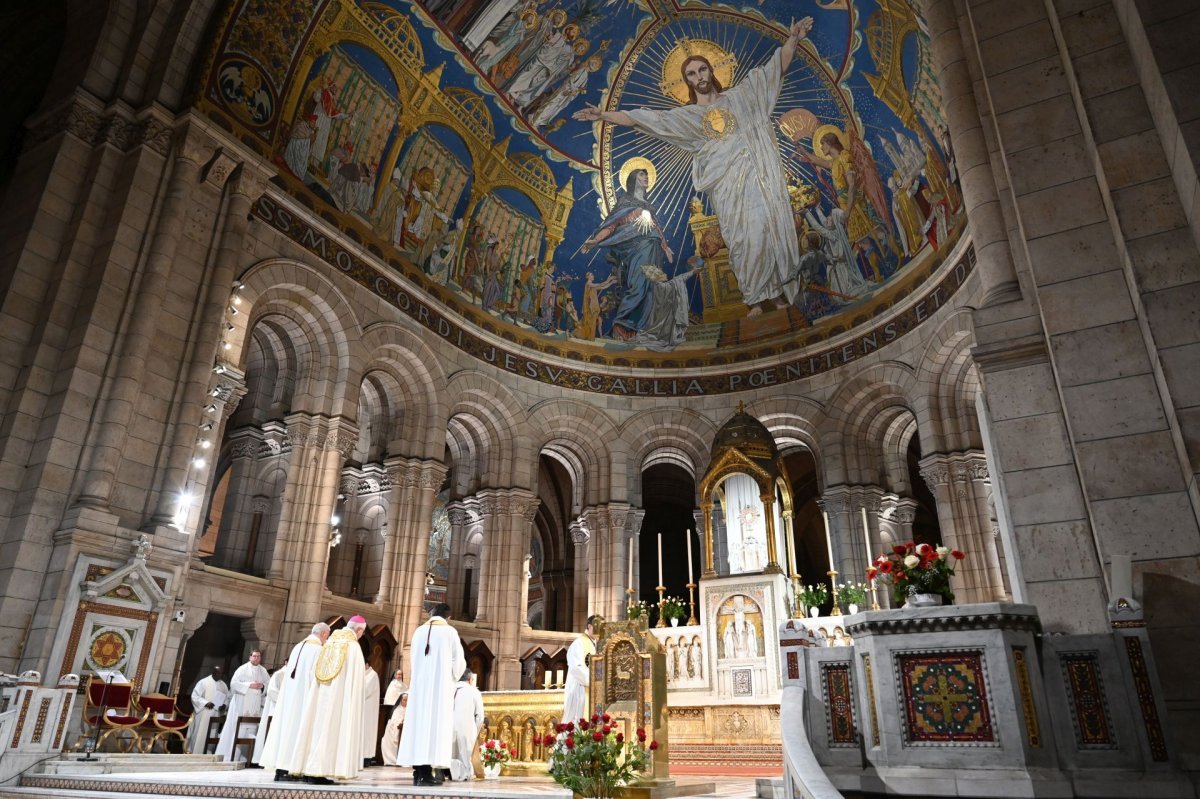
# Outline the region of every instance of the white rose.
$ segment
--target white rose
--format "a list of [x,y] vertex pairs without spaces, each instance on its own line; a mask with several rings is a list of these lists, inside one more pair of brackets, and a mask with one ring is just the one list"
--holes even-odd
[[920,558],[916,555],[909,555],[905,557],[903,562],[906,568],[912,568],[920,563]]
[[939,546],[935,549],[939,558],[944,558],[949,555],[950,551],[948,547],[943,546]]

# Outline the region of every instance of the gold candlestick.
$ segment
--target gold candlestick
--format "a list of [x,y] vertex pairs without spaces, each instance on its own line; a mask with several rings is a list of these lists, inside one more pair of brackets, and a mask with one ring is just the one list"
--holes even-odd
[[696,583],[689,582],[686,587],[688,588],[689,594],[689,616],[687,624],[690,625],[697,625],[698,621],[694,612],[694,590],[696,587]]
[[800,619],[804,618],[804,612],[802,608],[801,603],[798,597],[801,577],[798,573],[793,573],[791,577],[792,605],[792,619]]
[[882,609],[878,601],[878,595],[874,579],[869,580],[869,584],[872,601],[871,609],[875,611]]
[[839,573],[835,570],[831,570],[826,574],[830,577],[831,595],[833,600],[833,604],[830,616],[842,616],[843,614],[838,602],[836,586],[836,579]]
[[666,626],[663,614],[665,587],[660,585],[655,588],[659,595],[658,608],[658,619],[655,627],[664,627]]

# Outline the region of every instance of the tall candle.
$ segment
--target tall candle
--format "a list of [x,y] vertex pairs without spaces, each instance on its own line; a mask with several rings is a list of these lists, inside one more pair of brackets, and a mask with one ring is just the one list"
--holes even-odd
[[1111,600],[1115,602],[1121,599],[1133,600],[1132,578],[1132,560],[1130,556],[1125,554],[1112,554],[1111,559]]
[[546,670],[544,674],[544,681],[543,688],[547,690],[551,689],[552,679],[552,675],[550,670]]
[[664,586],[662,568],[662,535],[660,531],[657,535],[658,563],[658,586]]
[[868,567],[872,563],[870,534],[867,511],[865,505],[861,510],[862,519],[866,561]]
[[828,513],[822,510],[822,512],[829,562],[829,571],[835,571],[834,558]]
[[628,568],[627,587],[631,592],[634,588],[633,581],[633,568],[634,564],[633,555],[633,539],[631,536],[628,540],[628,545],[627,564]]
[[687,583],[693,583],[693,560],[691,540],[692,531],[689,528],[686,532],[687,550],[688,576]]

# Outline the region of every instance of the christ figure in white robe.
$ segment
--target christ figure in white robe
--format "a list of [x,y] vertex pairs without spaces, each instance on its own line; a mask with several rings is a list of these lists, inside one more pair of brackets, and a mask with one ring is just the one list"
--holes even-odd
[[663,111],[642,108],[628,111],[602,111],[591,104],[573,114],[576,119],[630,126],[691,153],[694,189],[705,192],[714,207],[729,254],[730,263],[751,316],[786,307],[792,302],[799,287],[789,280],[799,263],[800,254],[789,197],[771,115],[781,90],[783,76],[790,65],[800,38],[813,28],[811,16],[791,24],[789,39],[767,62],[751,70],[737,86],[723,90],[708,60],[695,54],[684,61],[680,70],[694,100],[686,105]]

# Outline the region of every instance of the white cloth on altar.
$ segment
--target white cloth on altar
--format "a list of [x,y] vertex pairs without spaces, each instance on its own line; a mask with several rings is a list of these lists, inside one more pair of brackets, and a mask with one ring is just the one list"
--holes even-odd
[[402,729],[396,763],[403,766],[428,765],[437,768],[450,768],[453,738],[453,694],[466,664],[459,633],[442,618],[435,616],[415,630],[411,643],[411,684],[406,721]]
[[348,627],[331,634],[322,649],[322,658],[343,656],[342,668],[328,681],[319,680],[320,669],[315,667],[297,734],[297,767],[293,771],[306,776],[348,780],[357,776],[362,767],[362,747],[365,663],[356,633]]
[[482,696],[479,690],[468,682],[460,682],[455,689],[453,701],[454,729],[454,737],[450,767],[452,779],[458,781],[471,780],[474,776],[472,758],[484,716]]
[[[188,736],[188,752],[195,754],[202,754],[206,743],[210,720],[218,715],[228,698],[229,690],[227,684],[222,680],[214,680],[210,674],[197,682],[192,691],[191,700],[194,710]],[[215,706],[209,710],[204,706],[210,702]]]
[[641,132],[672,144],[692,154],[692,176],[695,189],[706,193],[718,217],[720,229],[729,251],[729,260],[747,306],[782,296],[792,303],[799,286],[787,280],[799,267],[800,255],[790,202],[771,115],[782,86],[781,51],[777,51],[766,63],[753,69],[709,106],[692,104],[666,110],[636,109],[626,111]]
[[288,675],[288,670],[285,665],[274,672],[267,684],[263,709],[250,762],[260,764],[270,725],[275,715],[284,681]]
[[[230,680],[230,694],[226,717],[215,752],[226,761],[232,761],[235,755],[234,742],[238,735],[238,718],[242,716],[260,716],[262,708],[265,687],[269,679],[269,673],[261,666],[247,662],[236,670]],[[262,688],[251,688],[251,683],[261,683]]]
[[370,665],[366,665],[364,677],[363,697],[362,734],[362,760],[374,758],[377,744],[379,737],[378,725],[380,702],[379,681],[377,672]]
[[577,722],[587,714],[587,697],[590,680],[590,669],[587,658],[595,653],[595,641],[585,633],[578,636],[568,649],[567,656],[567,672],[564,688],[564,707],[561,719],[562,723]]
[[299,739],[299,725],[308,697],[309,686],[314,681],[313,674],[316,661],[322,649],[322,643],[317,636],[312,635],[293,647],[287,661],[288,676],[284,680],[276,710],[264,747],[260,763],[264,768],[291,771],[299,768],[297,743]]

